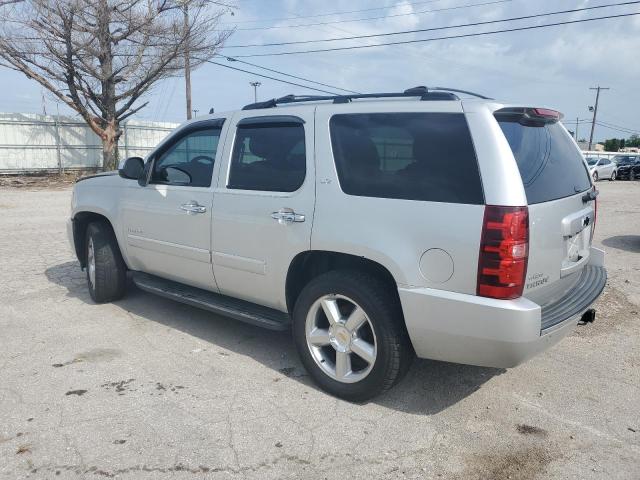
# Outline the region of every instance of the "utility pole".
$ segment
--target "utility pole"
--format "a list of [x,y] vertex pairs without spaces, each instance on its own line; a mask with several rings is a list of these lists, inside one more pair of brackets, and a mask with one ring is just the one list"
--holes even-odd
[[579,140],[578,133],[579,117],[576,117],[576,124],[574,134],[575,132],[575,138],[576,144]]
[[185,57],[185,83],[186,103],[187,121],[192,118],[191,111],[192,113],[191,103],[192,105],[191,94],[190,63],[190,27],[188,7],[188,0],[183,0],[184,29],[187,36],[184,55]]
[[596,87],[590,87],[590,90],[596,90],[596,97],[595,104],[593,108],[593,115],[590,136],[589,141],[588,150],[591,151],[592,147],[594,131],[597,113],[599,100],[600,90],[608,90],[611,88],[600,87],[599,85]]
[[47,115],[46,106],[45,91],[43,87],[41,90],[41,98],[43,114],[45,116]]
[[257,102],[257,87],[261,85],[261,82],[255,81],[256,82],[252,82],[248,83],[254,88],[254,102]]

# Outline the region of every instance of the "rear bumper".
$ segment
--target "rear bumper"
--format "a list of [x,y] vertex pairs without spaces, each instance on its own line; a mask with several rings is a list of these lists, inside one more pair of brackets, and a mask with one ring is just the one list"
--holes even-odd
[[474,365],[505,368],[515,366],[549,348],[573,330],[582,315],[600,295],[606,281],[606,270],[601,266],[589,265],[584,268],[580,279],[571,291],[553,304],[541,306],[525,298],[510,300],[498,300],[425,288],[399,288],[399,293],[409,334],[418,357]]

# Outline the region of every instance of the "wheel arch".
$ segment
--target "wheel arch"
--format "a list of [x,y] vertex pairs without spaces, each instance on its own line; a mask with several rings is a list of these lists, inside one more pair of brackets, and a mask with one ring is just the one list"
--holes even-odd
[[93,222],[102,221],[108,225],[112,229],[117,242],[117,235],[115,235],[115,230],[111,221],[106,215],[93,211],[77,211],[72,219],[74,247],[76,256],[82,268],[86,268],[86,234],[88,225]]
[[399,302],[399,297],[397,289],[397,282],[389,269],[380,263],[361,256],[352,255],[340,252],[320,250],[309,250],[299,253],[291,262],[287,274],[285,288],[286,302],[288,311],[292,312],[298,297],[305,285],[314,278],[331,270],[350,269],[368,272],[376,276],[388,285]]

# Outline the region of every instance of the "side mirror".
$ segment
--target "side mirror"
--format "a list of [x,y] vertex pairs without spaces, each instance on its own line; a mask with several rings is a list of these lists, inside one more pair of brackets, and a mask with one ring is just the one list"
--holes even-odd
[[129,179],[138,180],[142,174],[144,170],[144,162],[142,158],[138,157],[130,157],[125,160],[121,165],[119,169],[119,174],[122,178]]

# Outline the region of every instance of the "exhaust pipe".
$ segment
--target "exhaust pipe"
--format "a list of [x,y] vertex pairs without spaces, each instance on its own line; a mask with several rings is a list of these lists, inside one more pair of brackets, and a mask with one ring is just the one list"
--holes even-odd
[[577,323],[580,325],[585,325],[589,323],[593,323],[595,321],[596,311],[595,309],[589,309],[582,315],[581,320]]

